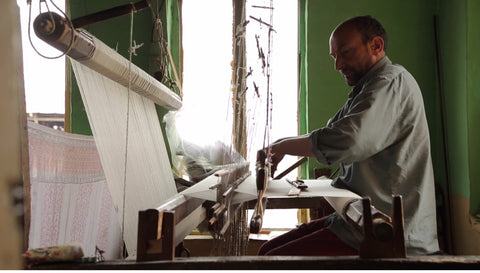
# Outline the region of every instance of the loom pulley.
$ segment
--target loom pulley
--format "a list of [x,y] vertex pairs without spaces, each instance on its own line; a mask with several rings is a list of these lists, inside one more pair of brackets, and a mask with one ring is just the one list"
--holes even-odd
[[81,29],[77,30],[72,29],[71,24],[67,19],[54,12],[45,12],[38,15],[35,19],[33,25],[35,33],[39,38],[62,52],[75,59],[80,61],[90,59],[93,55],[96,48],[91,35]]

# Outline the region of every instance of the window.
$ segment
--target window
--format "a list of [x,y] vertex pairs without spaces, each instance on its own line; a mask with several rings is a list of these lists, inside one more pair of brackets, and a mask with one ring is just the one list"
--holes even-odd
[[[231,1],[217,0],[202,1],[184,0],[182,14],[184,61],[183,93],[184,111],[178,120],[177,127],[182,136],[201,145],[207,145],[217,139],[229,144],[231,139],[231,109],[232,49],[232,22],[233,14]],[[271,54],[269,60],[271,73],[269,90],[272,106],[269,142],[274,141],[279,138],[298,134],[297,100],[298,90],[297,32],[298,18],[297,12],[298,6],[297,0],[277,0],[272,2],[274,7],[272,21],[270,21],[270,9],[262,8],[270,5],[270,1],[252,0],[246,2],[246,19],[250,21],[247,27],[247,69],[252,69],[255,77],[247,78],[247,101],[248,135],[252,138],[247,141],[247,158],[253,170],[257,151],[263,147],[266,112],[265,106],[267,90],[266,77],[262,70],[258,52],[261,47],[266,59],[268,52],[268,27],[251,16],[273,25],[274,31],[271,36],[270,44]],[[297,209],[290,210],[267,210],[263,227],[294,227],[297,223]],[[279,173],[295,162],[298,158],[286,156],[278,168]],[[290,178],[295,178],[298,174],[294,171],[289,174]],[[253,85],[254,80],[258,87],[259,97]],[[258,39],[260,46],[256,47]]]
[[[24,79],[27,113],[56,113],[61,114],[65,113],[65,56],[52,60],[44,58],[35,52],[29,41],[30,38],[36,49],[45,56],[52,57],[60,56],[61,52],[37,38],[34,32],[32,25],[35,18],[39,13],[39,6],[37,1],[32,2],[30,29],[31,34],[29,39],[28,31],[29,13],[29,7],[26,0],[17,0],[21,16],[22,40]],[[56,0],[55,3],[60,9],[65,10],[65,0]],[[49,1],[49,9],[57,13],[61,13],[52,6]],[[46,8],[42,3],[42,11],[45,12]]]

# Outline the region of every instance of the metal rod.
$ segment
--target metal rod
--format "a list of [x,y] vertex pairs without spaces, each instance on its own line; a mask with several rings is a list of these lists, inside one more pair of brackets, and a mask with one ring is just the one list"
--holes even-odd
[[150,7],[150,3],[146,0],[143,0],[138,2],[119,6],[87,15],[78,18],[72,19],[72,23],[75,28],[79,28],[90,25],[94,23],[107,20],[113,18],[125,15],[130,13],[133,11],[139,11],[146,8]]
[[307,157],[303,157],[300,159],[291,166],[281,173],[274,178],[275,179],[280,179],[282,178],[293,170],[298,167],[302,164],[307,161]]

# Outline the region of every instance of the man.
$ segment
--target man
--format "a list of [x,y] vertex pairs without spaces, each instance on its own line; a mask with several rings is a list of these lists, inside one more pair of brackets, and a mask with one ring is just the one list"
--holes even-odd
[[[385,52],[387,45],[387,35],[381,24],[370,16],[360,16],[349,19],[337,26],[330,36],[330,54],[334,59],[335,67],[343,76],[347,84],[354,87],[350,93],[346,103],[324,127],[305,135],[280,139],[267,148],[272,156],[272,173],[285,154],[314,157],[321,163],[328,165],[339,163],[340,172],[337,178],[332,182],[333,186],[349,189],[361,196],[369,196],[374,207],[384,213],[391,213],[392,194],[400,194],[403,198],[405,229],[405,238],[408,256],[433,253],[439,251],[437,238],[433,173],[430,152],[430,140],[421,91],[412,75],[401,66],[392,64]],[[264,244],[259,251],[259,255],[357,255],[362,234],[345,222],[339,214],[335,213],[327,217],[304,224],[293,230]]]

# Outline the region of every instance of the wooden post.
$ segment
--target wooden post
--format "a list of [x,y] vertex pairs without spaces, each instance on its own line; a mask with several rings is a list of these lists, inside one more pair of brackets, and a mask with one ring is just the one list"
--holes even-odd
[[[406,258],[406,253],[404,237],[403,212],[402,201],[401,196],[397,195],[393,197],[392,208],[392,223],[387,222],[381,218],[373,219],[371,211],[371,202],[369,197],[364,197],[362,201],[363,207],[363,217],[364,239],[360,246],[360,258]],[[390,225],[392,225],[393,233],[390,228]]]
[[139,211],[139,220],[137,240],[137,261],[168,260],[174,260],[174,212],[166,211],[161,212],[155,209],[149,209],[144,211]]

